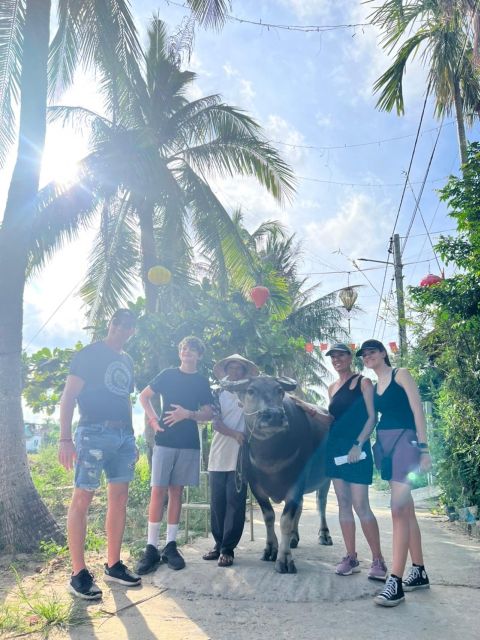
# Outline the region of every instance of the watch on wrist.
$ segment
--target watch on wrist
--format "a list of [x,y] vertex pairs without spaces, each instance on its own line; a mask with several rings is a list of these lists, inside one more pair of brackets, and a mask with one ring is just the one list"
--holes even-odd
[[418,448],[421,449],[428,449],[428,444],[423,442],[418,442],[417,445]]
[[353,446],[361,447],[359,446],[361,446],[359,441],[358,439],[354,441]]

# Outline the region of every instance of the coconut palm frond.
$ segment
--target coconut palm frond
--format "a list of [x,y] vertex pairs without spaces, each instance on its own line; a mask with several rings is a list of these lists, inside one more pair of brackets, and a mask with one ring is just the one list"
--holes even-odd
[[268,143],[262,142],[251,137],[242,137],[238,136],[233,140],[223,140],[219,139],[183,150],[180,155],[193,169],[203,176],[209,175],[228,176],[242,175],[255,177],[271,194],[280,203],[291,198],[294,191],[294,178],[291,169]]
[[407,63],[411,55],[415,55],[419,47],[430,35],[429,31],[420,30],[420,32],[411,37],[402,45],[397,54],[393,63],[375,83],[374,88],[374,93],[380,93],[376,106],[382,110],[390,112],[395,108],[399,115],[404,114],[403,81]]
[[195,17],[201,24],[218,29],[222,27],[228,16],[228,12],[231,8],[231,4],[230,0],[187,0],[187,3]]
[[[186,192],[192,217],[192,224],[201,250],[208,255],[215,256],[217,273],[221,269],[221,265],[225,265],[233,281],[239,289],[245,292],[255,284],[255,266],[252,262],[252,257],[242,240],[242,238],[227,212],[210,187],[201,177],[187,165],[183,165],[179,172],[179,182]],[[225,283],[226,272],[222,279]]]
[[30,269],[35,271],[40,269],[50,260],[54,253],[68,242],[78,237],[82,230],[88,228],[97,212],[98,205],[101,200],[96,181],[92,178],[91,167],[94,163],[90,164],[91,158],[86,158],[79,166],[79,180],[73,185],[58,184],[54,182],[50,183],[40,190],[37,199],[37,212],[32,224],[32,239],[30,253]]
[[16,137],[15,112],[19,97],[22,51],[23,53],[23,38],[22,33],[25,20],[25,0],[3,0],[0,4],[0,168],[3,166]]
[[338,333],[342,317],[342,313],[337,304],[337,297],[336,292],[332,292],[298,308],[290,314],[286,321],[292,337],[302,337],[307,336],[311,339],[325,340],[330,338],[333,334]]
[[90,264],[85,281],[80,290],[80,294],[88,311],[88,317],[90,325],[97,326],[108,317],[120,306],[124,305],[131,297],[131,292],[138,279],[135,267],[138,263],[138,239],[134,222],[131,216],[131,208],[127,198],[118,195],[113,198],[104,202],[101,217],[101,223],[90,258]]

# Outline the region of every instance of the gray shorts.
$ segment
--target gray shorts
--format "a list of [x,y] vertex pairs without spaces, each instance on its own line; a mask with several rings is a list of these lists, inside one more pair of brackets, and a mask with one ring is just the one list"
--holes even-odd
[[153,451],[151,481],[151,486],[158,486],[162,487],[173,486],[198,486],[200,473],[200,450],[196,449],[183,449],[166,447],[155,445]]

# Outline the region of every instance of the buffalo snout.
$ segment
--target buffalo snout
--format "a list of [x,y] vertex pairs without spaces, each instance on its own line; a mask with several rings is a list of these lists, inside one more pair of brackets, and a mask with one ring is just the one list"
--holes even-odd
[[287,423],[287,418],[284,410],[280,408],[271,407],[273,408],[267,408],[260,412],[260,418],[262,422],[267,424],[271,426],[285,426]]

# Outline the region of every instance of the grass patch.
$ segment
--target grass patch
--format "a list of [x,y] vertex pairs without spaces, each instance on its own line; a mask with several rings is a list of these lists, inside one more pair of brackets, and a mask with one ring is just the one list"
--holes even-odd
[[34,591],[27,591],[22,584],[21,579],[16,569],[11,567],[16,581],[16,587],[8,598],[8,602],[0,606],[0,634],[6,638],[33,633],[40,633],[46,638],[53,629],[65,629],[80,624],[86,620],[85,615],[76,611],[73,603],[70,599],[66,601],[53,592],[49,593],[37,587]]

